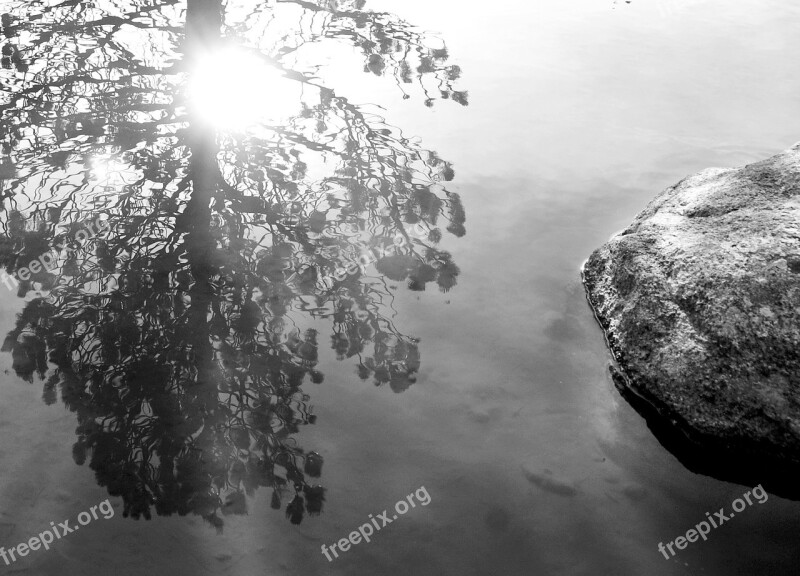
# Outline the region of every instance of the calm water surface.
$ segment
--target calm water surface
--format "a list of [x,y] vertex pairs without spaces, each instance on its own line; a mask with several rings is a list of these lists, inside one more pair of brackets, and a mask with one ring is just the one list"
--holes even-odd
[[[35,552],[7,569],[32,574],[265,574],[674,575],[793,574],[799,561],[800,504],[770,496],[668,561],[656,550],[743,493],[747,488],[691,473],[654,438],[643,419],[619,397],[608,374],[609,355],[584,297],[578,269],[590,252],[633,218],[657,192],[692,172],[710,166],[733,166],[778,152],[800,139],[799,84],[794,55],[800,51],[800,7],[769,0],[625,3],[579,0],[568,2],[499,0],[490,4],[451,1],[372,2],[444,37],[471,101],[467,108],[447,102],[426,109],[417,93],[405,101],[392,82],[365,74],[346,60],[350,49],[325,52],[317,75],[339,86],[352,101],[379,104],[387,121],[452,163],[456,176],[449,189],[459,194],[466,212],[466,235],[445,234],[440,244],[461,270],[454,289],[414,291],[389,280],[380,312],[396,329],[386,370],[415,372],[412,352],[396,353],[398,334],[419,340],[420,367],[409,381],[392,373],[392,382],[378,387],[358,377],[355,358],[338,359],[330,344],[331,318],[289,311],[301,337],[317,329],[319,386],[306,379],[303,389],[317,422],[299,428],[290,441],[323,456],[324,509],[295,526],[271,507],[272,489],[262,488],[247,496],[247,514],[226,514],[221,532],[197,515],[154,516],[150,521],[123,519],[121,498],[113,498],[118,515],[89,525],[46,552]],[[13,354],[2,354],[0,544],[10,546],[109,497],[90,465],[74,465],[77,417],[62,401],[43,403],[43,381],[15,376]],[[422,485],[432,499],[329,564],[320,551]],[[2,288],[0,327],[8,334],[27,301]],[[172,362],[168,343],[158,361]],[[203,253],[202,240],[187,248]]]

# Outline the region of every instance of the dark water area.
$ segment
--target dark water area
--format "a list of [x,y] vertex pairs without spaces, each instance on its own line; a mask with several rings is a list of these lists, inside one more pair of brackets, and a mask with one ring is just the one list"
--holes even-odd
[[[698,169],[757,161],[800,140],[795,110],[800,81],[793,73],[800,9],[775,2],[552,3],[503,0],[499,3],[354,1],[188,2],[131,0],[124,2],[0,2],[3,60],[0,72],[0,264],[0,328],[5,339],[0,357],[0,544],[6,551],[67,519],[79,529],[0,566],[0,570],[32,574],[419,574],[671,575],[794,574],[799,560],[800,504],[771,493],[667,560],[658,550],[752,488],[690,471],[614,388],[605,342],[584,296],[579,269],[590,252],[633,218],[657,192]],[[369,542],[350,533],[374,525]]]

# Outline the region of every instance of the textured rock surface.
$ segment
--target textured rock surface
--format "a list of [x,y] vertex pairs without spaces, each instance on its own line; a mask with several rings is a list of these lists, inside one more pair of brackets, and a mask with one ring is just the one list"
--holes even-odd
[[619,387],[657,410],[662,419],[693,442],[731,459],[784,463],[788,469],[800,464],[800,145],[765,161],[735,169],[707,169],[660,193],[630,226],[593,253],[584,267],[584,279],[590,301],[625,377],[616,379]]

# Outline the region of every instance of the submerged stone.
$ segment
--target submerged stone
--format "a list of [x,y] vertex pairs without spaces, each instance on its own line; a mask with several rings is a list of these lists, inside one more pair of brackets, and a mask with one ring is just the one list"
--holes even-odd
[[633,223],[593,253],[582,270],[588,297],[618,364],[612,368],[618,388],[647,417],[662,442],[678,454],[692,469],[736,481],[757,483],[768,474],[774,488],[784,493],[797,491],[797,472],[800,468],[800,144],[768,160],[738,168],[704,170],[663,191],[635,219]]

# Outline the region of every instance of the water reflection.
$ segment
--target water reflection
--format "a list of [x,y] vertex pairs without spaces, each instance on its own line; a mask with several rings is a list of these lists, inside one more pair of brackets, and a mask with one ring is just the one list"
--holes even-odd
[[191,71],[187,93],[190,104],[199,117],[219,128],[230,130],[242,130],[267,119],[280,122],[297,114],[301,101],[301,91],[298,83],[282,76],[278,69],[266,63],[259,53],[243,49],[234,45],[229,45],[208,50],[200,56],[197,68]]
[[[282,1],[250,7],[210,0],[111,3],[39,2],[17,3],[1,18],[10,65],[0,80],[9,98],[0,105],[3,205],[0,262],[9,274],[2,280],[27,302],[3,348],[13,355],[15,372],[29,381],[44,379],[44,401],[62,400],[78,419],[73,455],[78,465],[88,461],[99,483],[124,501],[126,516],[150,518],[152,514],[198,514],[220,529],[225,515],[246,511],[246,497],[262,486],[272,490],[272,505],[295,523],[322,510],[326,492],[320,484],[322,457],[299,446],[292,435],[315,420],[306,387],[324,382],[317,365],[320,346],[330,345],[340,359],[352,360],[360,378],[402,392],[414,383],[421,362],[418,342],[393,326],[390,282],[405,282],[411,290],[452,289],[460,272],[449,254],[438,247],[444,230],[463,236],[465,213],[458,196],[443,187],[455,174],[449,164],[311,77],[297,53],[309,45],[345,39],[362,49],[366,71],[420,86],[429,106],[436,95],[466,104],[466,93],[451,88],[459,73],[442,47],[430,47],[413,28],[389,14],[363,11],[363,2]],[[273,97],[235,92],[268,80],[242,78],[262,67],[249,57],[222,75],[217,92],[210,72],[242,50],[259,55],[304,90],[295,115],[283,123],[256,122],[243,104],[271,106]],[[320,334],[311,324],[328,319],[331,335]],[[187,100],[187,86],[199,92],[199,100]]]

